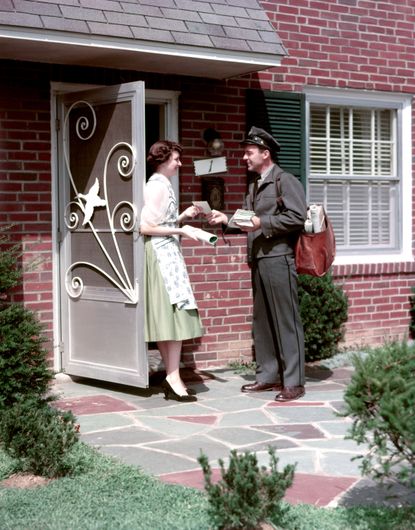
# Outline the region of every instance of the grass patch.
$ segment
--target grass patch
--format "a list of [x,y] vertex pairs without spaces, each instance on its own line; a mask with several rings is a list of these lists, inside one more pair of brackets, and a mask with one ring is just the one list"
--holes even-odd
[[[0,525],[2,530],[20,530],[28,528],[32,530],[168,530],[213,530],[208,515],[208,502],[205,493],[189,488],[165,484],[133,467],[101,454],[80,442],[73,451],[73,458],[78,460],[77,471],[75,475],[54,480],[45,486],[25,490],[0,488]],[[304,505],[288,506],[283,528],[278,526],[278,521],[273,521],[277,528],[288,530],[408,530],[415,528],[415,508],[341,508],[327,509]],[[16,464],[0,450],[0,478],[5,478],[16,470]]]
[[[415,508],[388,508],[384,507],[380,508],[366,507],[342,508],[319,508],[304,504],[291,507],[286,518],[284,527],[280,530],[413,530],[415,522]],[[279,528],[277,522],[273,522]]]
[[[203,493],[179,486],[164,484],[132,467],[100,454],[84,444],[79,444],[76,450],[80,462],[79,471],[75,476],[56,479],[46,486],[30,489],[0,489],[0,518],[2,530],[19,530],[26,528],[47,530],[138,529],[184,529],[208,529],[207,502]],[[4,464],[10,472],[11,462],[0,458],[0,476],[5,477]]]

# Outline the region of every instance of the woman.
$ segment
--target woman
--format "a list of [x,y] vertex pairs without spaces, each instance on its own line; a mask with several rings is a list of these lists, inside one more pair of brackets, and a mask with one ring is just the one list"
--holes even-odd
[[154,172],[146,184],[144,195],[144,205],[141,216],[140,232],[145,236],[145,297],[146,303],[145,318],[145,341],[156,342],[165,366],[167,376],[162,385],[166,399],[174,399],[181,402],[198,401],[194,395],[190,395],[180,376],[179,367],[183,340],[201,336],[203,333],[200,318],[177,236],[185,236],[196,240],[195,232],[199,229],[187,225],[179,226],[185,218],[194,218],[200,211],[193,205],[178,215],[177,202],[170,180],[177,172],[181,164],[180,158],[183,148],[174,142],[166,141],[158,141],[150,147],[147,161]]

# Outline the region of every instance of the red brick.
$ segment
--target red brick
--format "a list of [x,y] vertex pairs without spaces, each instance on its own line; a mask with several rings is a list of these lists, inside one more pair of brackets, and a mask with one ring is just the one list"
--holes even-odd
[[[181,140],[187,146],[182,175],[181,202],[187,203],[200,195],[200,180],[193,175],[192,159],[207,156],[200,132],[209,126],[215,127],[226,139],[226,154],[230,170],[226,176],[226,211],[231,212],[242,204],[242,197],[245,191],[245,169],[242,163],[238,143],[245,131],[245,87],[251,87],[274,90],[302,91],[306,83],[330,87],[356,88],[415,93],[412,8],[402,3],[334,0],[330,2],[307,0],[291,2],[262,2],[289,52],[289,56],[283,60],[283,66],[260,74],[218,83],[201,83],[188,78],[181,96],[180,124]],[[185,341],[186,363],[195,361],[204,365],[224,362],[228,355],[251,355],[250,325],[248,321],[252,312],[252,297],[249,268],[246,263],[245,236],[229,236],[232,248],[225,247],[221,241],[215,249],[191,244],[185,246],[185,254],[203,317],[213,329],[221,326],[221,313],[235,338],[204,336],[200,341]],[[50,196],[40,196],[51,191],[49,100],[39,98],[40,91],[37,87],[26,100],[22,91],[5,98],[6,89],[0,88],[0,113],[2,138],[15,145],[9,159],[20,163],[36,154],[37,167],[31,166],[32,173],[8,172],[6,183],[0,181],[0,191],[20,192],[24,182],[24,192],[38,195],[38,199],[18,198],[33,205],[40,203],[45,206],[37,209],[36,217],[19,219],[20,210],[5,218],[21,225],[13,232],[48,235],[48,243],[43,252],[50,255],[51,227]],[[350,320],[346,327],[346,340],[382,340],[388,334],[407,331],[410,289],[415,282],[415,263],[376,265],[354,265],[335,267],[335,272],[344,283],[350,302]],[[44,300],[39,292],[34,293],[35,301],[45,303],[52,292],[50,267],[38,276],[45,288]],[[52,319],[50,308],[42,309],[42,319]],[[4,136],[4,123],[9,125],[8,136]],[[19,151],[22,141],[29,151]],[[157,81],[152,81],[152,86],[157,89]],[[398,279],[398,275],[406,273],[406,277]],[[377,319],[368,325],[369,318]],[[373,275],[368,281],[364,275]],[[211,349],[203,349],[207,343]]]

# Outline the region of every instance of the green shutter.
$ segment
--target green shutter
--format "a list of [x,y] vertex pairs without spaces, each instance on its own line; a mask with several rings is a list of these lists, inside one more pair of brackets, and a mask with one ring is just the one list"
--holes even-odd
[[281,145],[281,150],[279,154],[279,163],[283,169],[290,172],[299,178],[305,187],[306,183],[305,166],[305,98],[304,94],[294,93],[254,90],[247,90],[246,111],[247,131],[253,126],[261,127],[271,133]]

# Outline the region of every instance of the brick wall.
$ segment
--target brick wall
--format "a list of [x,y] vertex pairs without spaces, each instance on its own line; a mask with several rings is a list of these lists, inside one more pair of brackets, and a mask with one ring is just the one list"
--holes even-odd
[[[209,127],[217,128],[224,140],[228,171],[225,176],[225,211],[230,213],[241,204],[246,188],[246,175],[239,143],[245,131],[245,88],[256,88],[287,91],[301,91],[305,85],[381,90],[415,93],[414,7],[412,0],[391,2],[340,0],[325,2],[310,0],[280,0],[262,3],[289,53],[279,68],[222,82],[134,73],[68,68],[23,64],[2,68],[0,91],[0,224],[13,224],[12,233],[23,249],[23,262],[40,261],[40,266],[25,273],[23,288],[15,292],[15,297],[37,311],[51,336],[52,324],[52,255],[49,80],[109,84],[144,79],[148,88],[177,90],[181,91],[180,110],[180,140],[185,147],[180,186],[180,202],[184,206],[201,197],[201,180],[194,175],[193,160],[208,156],[202,132]],[[202,339],[185,342],[184,360],[201,368],[214,365],[224,365],[229,360],[252,356],[251,325],[252,296],[249,269],[246,262],[245,236],[230,236],[228,245],[221,238],[215,248],[183,240],[183,248],[206,332]],[[335,266],[336,281],[342,284],[349,297],[350,307],[346,338],[347,344],[375,343],[391,337],[402,337],[408,332],[410,288],[415,284],[415,268],[413,263]]]
[[[415,94],[415,25],[415,6],[412,0],[379,1],[375,0],[334,0],[325,2],[318,0],[279,0],[261,2],[288,52],[288,57],[284,58],[280,67],[259,75],[250,76],[249,85],[253,88],[301,92],[306,85],[384,91]],[[409,313],[409,299],[411,288],[415,283],[415,267],[413,263],[379,264],[360,266],[334,267],[336,281],[342,284],[348,294],[350,306],[346,337],[346,344],[377,343],[390,338],[402,338],[408,333]],[[415,137],[415,106],[413,108],[413,137]]]
[[[226,242],[221,236],[221,230],[202,223],[201,227],[218,233],[220,239],[214,249],[202,244],[196,245],[185,238],[182,243],[189,272],[205,330],[204,338],[193,341],[186,341],[183,346],[184,360],[191,363],[194,359],[199,367],[222,365],[240,358],[252,359],[252,341],[251,330],[252,298],[250,270],[247,264],[246,236],[225,236]],[[201,178],[194,175],[193,160],[209,157],[202,133],[211,126],[219,131],[224,142],[224,153],[228,169],[226,174],[219,174],[224,180],[225,204],[224,211],[229,214],[241,206],[247,187],[246,169],[242,161],[242,151],[239,143],[245,134],[245,81],[231,80],[225,82],[189,80],[181,87],[180,117],[181,123],[180,137],[184,147],[183,162],[180,178],[180,201],[184,208],[195,199],[201,199]]]
[[414,15],[415,7],[412,0],[381,1],[377,0],[332,0],[327,2],[316,0],[277,0],[279,1],[261,2],[290,55],[282,61],[282,67],[274,70],[266,76],[262,85],[272,89],[301,91],[304,84],[347,88],[394,91],[413,93],[415,81],[413,73],[414,63]]
[[413,277],[399,273],[395,276],[380,275],[376,276],[356,276],[345,282],[344,289],[348,296],[350,304],[347,332],[347,336],[349,344],[376,343],[401,338],[403,334],[408,333],[408,317],[410,289],[414,284]]
[[[415,6],[411,0],[390,2],[347,0],[335,0],[327,2],[316,0],[281,0],[261,2],[288,52],[280,67],[223,83],[208,82],[201,87],[190,83],[182,93],[181,137],[186,149],[182,177],[181,200],[185,205],[195,193],[200,193],[200,184],[191,173],[192,158],[207,156],[201,132],[210,126],[220,131],[225,143],[225,150],[229,171],[225,179],[225,210],[229,213],[241,205],[241,199],[246,189],[246,172],[240,160],[241,154],[239,142],[245,131],[245,88],[260,88],[266,90],[301,92],[306,85],[406,93],[415,94],[415,65],[414,28]],[[338,266],[334,268],[335,281],[342,285],[348,295],[350,308],[345,337],[345,345],[374,344],[390,339],[403,338],[408,334],[411,287],[415,285],[415,263],[385,264]],[[201,288],[196,281],[195,290],[208,333],[202,343],[185,345],[185,350],[195,353],[198,360],[207,359],[210,364],[226,357],[218,341],[210,354],[206,351],[211,337],[211,312],[205,309],[206,284]],[[250,305],[245,323],[238,322],[243,328],[237,352],[247,357],[251,354],[250,335]],[[249,272],[244,257],[245,249],[242,235],[237,243],[242,272],[249,282]],[[211,269],[205,268],[206,281],[215,283],[216,265],[212,262]],[[223,245],[219,243],[215,252],[215,260],[223,255]],[[236,311],[235,300],[230,299],[226,308],[231,312]],[[220,317],[219,308],[215,306],[215,317],[226,321],[226,312]],[[228,356],[232,356],[232,345],[224,341]],[[236,332],[234,325],[230,324],[230,333]],[[415,114],[413,120],[415,138]],[[244,296],[250,296],[249,290]]]
[[23,70],[18,68],[13,72],[3,72],[0,94],[0,224],[11,236],[13,241],[20,246],[23,271],[23,285],[14,291],[13,299],[24,303],[36,312],[44,325],[47,335],[52,338],[53,319],[52,294],[52,249],[50,148],[50,107],[48,82],[40,81],[35,68]]
[[[61,81],[62,70],[40,65],[7,62],[0,65],[3,76],[7,81],[0,86],[0,225],[9,226],[14,239],[21,245],[23,263],[37,265],[25,272],[23,285],[13,295],[14,301],[22,301],[37,313],[52,340],[53,329],[52,230],[50,99],[49,81]],[[249,269],[246,262],[246,236],[227,237],[227,243],[221,238],[216,248],[183,240],[183,248],[206,333],[202,339],[184,342],[183,359],[187,364],[201,367],[226,364],[230,360],[252,357],[251,322],[252,295]],[[218,127],[225,141],[228,172],[225,185],[226,209],[229,213],[240,207],[246,188],[246,172],[242,163],[239,143],[245,131],[244,96],[243,84],[236,81],[218,83],[210,80],[194,80],[181,83],[177,78],[167,86],[160,76],[123,72],[123,82],[144,78],[149,88],[160,89],[168,88],[181,91],[180,134],[185,150],[180,182],[180,201],[184,208],[193,200],[201,198],[201,179],[194,175],[193,160],[208,156],[202,132],[211,125]],[[65,81],[104,84],[118,84],[120,74],[108,71],[72,69],[72,73],[64,72]]]
[[349,302],[348,320],[345,337],[345,344],[351,346],[363,344],[378,344],[392,340],[400,340],[408,337],[409,331],[410,315],[409,311],[410,307],[409,299],[412,294],[411,290],[415,285],[415,268],[414,263],[399,263],[395,264],[383,264],[359,266],[347,266],[334,267],[335,281],[341,285],[347,294]]

